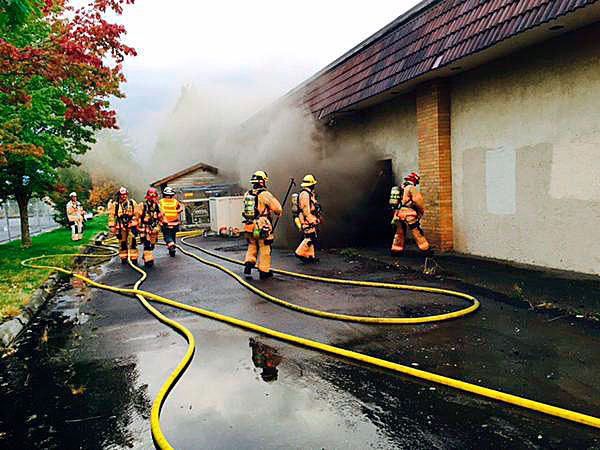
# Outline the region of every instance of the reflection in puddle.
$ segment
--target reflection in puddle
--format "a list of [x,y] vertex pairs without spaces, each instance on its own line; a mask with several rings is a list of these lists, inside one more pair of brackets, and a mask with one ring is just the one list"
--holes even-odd
[[[346,448],[353,449],[378,448],[393,448],[394,444],[362,410],[361,405],[352,395],[323,380],[317,370],[305,371],[306,359],[323,357],[273,340],[208,322],[188,322],[198,345],[196,355],[187,373],[174,389],[163,410],[162,419],[163,428],[174,448],[189,449],[209,448],[214,449]],[[138,370],[147,377],[143,381],[151,386],[151,395],[181,356],[181,351],[166,351],[158,346],[155,350],[138,353]]]
[[275,348],[267,345],[254,338],[249,338],[249,345],[252,349],[252,360],[256,368],[262,369],[261,378],[266,382],[272,382],[277,380],[278,374],[277,366],[281,363],[282,358]]

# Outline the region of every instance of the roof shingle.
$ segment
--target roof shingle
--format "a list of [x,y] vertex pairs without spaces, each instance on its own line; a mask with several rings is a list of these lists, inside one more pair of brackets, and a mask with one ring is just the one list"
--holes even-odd
[[418,13],[407,21],[401,22],[349,57],[306,84],[303,88],[302,102],[316,117],[321,118],[388,90],[435,69],[449,64],[459,59],[490,47],[506,39],[593,3],[598,0],[443,0]]

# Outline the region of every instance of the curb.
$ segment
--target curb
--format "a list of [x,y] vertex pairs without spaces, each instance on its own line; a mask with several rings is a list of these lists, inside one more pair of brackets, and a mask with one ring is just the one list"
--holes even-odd
[[[55,295],[61,282],[66,276],[59,273],[53,273],[48,278],[41,286],[36,289],[32,295],[28,304],[24,307],[22,312],[14,318],[4,323],[0,324],[0,348],[8,348],[22,332],[26,329],[30,322],[37,314],[47,301]],[[102,237],[105,233],[100,233],[91,241],[95,242]],[[87,249],[83,251],[85,253]]]
[[28,304],[24,307],[22,312],[14,318],[0,325],[0,347],[9,347],[12,342],[17,338],[39,311],[42,307],[57,291],[62,278],[60,274],[54,273],[34,292]]

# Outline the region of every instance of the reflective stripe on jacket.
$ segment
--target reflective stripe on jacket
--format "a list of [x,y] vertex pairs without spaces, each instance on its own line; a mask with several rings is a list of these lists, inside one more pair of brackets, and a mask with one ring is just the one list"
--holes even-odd
[[174,225],[179,224],[179,214],[182,212],[183,208],[181,204],[177,199],[173,198],[164,198],[160,200],[160,206],[163,216],[165,222],[169,224]]

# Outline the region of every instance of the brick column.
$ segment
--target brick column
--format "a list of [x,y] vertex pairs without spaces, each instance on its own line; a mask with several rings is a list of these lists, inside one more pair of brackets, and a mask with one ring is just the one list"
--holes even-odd
[[421,178],[420,188],[425,199],[426,209],[422,225],[428,239],[435,248],[442,251],[453,250],[452,191],[451,144],[450,111],[450,95],[448,81],[439,79],[424,83],[418,87],[416,105],[419,155],[419,171]]

